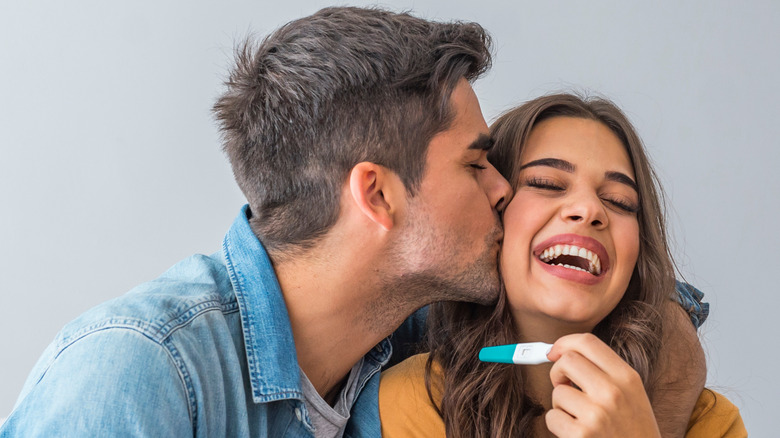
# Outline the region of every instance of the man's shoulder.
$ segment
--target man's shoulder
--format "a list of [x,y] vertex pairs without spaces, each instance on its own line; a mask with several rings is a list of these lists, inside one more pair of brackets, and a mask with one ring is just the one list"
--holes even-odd
[[[166,413],[176,417],[176,422],[164,423],[173,430],[192,430],[202,412],[219,412],[220,399],[212,394],[235,393],[235,410],[243,406],[237,400],[244,400],[241,367],[244,349],[236,348],[236,338],[241,326],[238,307],[227,271],[219,256],[196,255],[179,262],[156,279],[138,286],[126,294],[92,308],[65,326],[43,354],[29,376],[10,421],[18,428],[37,427],[38,422],[56,430],[65,416],[95,427],[115,423],[123,426],[156,428]],[[46,422],[38,421],[43,417],[42,410],[46,411]],[[159,432],[166,437],[174,433]]]
[[194,319],[211,312],[226,314],[239,311],[225,264],[216,256],[194,255],[178,263],[154,280],[141,284],[123,295],[103,303],[87,311],[64,327],[55,340],[55,344],[61,348],[93,332],[111,329],[125,329],[137,331],[156,342],[161,343],[177,330],[190,324]]

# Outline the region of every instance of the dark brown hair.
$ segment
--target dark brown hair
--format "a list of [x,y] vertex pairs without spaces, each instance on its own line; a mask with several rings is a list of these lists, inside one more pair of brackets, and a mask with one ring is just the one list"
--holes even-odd
[[252,214],[250,225],[269,251],[278,254],[307,248],[332,227],[338,217],[341,186],[353,165],[363,161],[374,162],[396,171],[411,195],[415,193],[423,174],[428,143],[435,134],[448,128],[452,118],[449,97],[459,79],[474,80],[488,69],[491,61],[489,35],[476,23],[440,23],[378,9],[340,7],[323,9],[313,15],[288,23],[257,44],[247,39],[236,51],[236,64],[226,82],[226,90],[216,103],[214,109],[236,180],[249,202]]
[[[654,373],[661,345],[664,304],[674,290],[674,267],[667,243],[661,191],[642,144],[632,125],[615,104],[602,98],[585,99],[571,94],[557,94],[537,98],[502,115],[490,128],[496,143],[489,155],[490,161],[513,185],[517,184],[516,172],[520,155],[532,129],[539,122],[555,117],[573,117],[590,119],[605,124],[620,140],[630,156],[638,187],[640,208],[637,214],[640,246],[637,263],[624,296],[614,310],[594,328],[593,333],[605,342],[639,373],[650,396],[656,377]],[[495,308],[465,303],[440,303],[431,306],[429,318],[429,347],[431,351],[426,368],[426,382],[431,397],[430,385],[444,385],[444,395],[438,408],[444,420],[448,437],[497,437],[526,436],[532,432],[534,419],[544,412],[543,406],[525,393],[522,378],[512,365],[480,363],[477,353],[482,346],[517,343],[517,334],[507,303],[506,294],[502,293]],[[444,382],[432,379],[431,366],[435,361],[442,365]]]

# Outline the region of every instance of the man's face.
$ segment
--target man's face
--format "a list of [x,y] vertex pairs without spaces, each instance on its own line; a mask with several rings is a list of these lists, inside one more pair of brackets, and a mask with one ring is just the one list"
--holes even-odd
[[428,302],[446,300],[468,301],[486,304],[494,302],[498,295],[500,282],[497,267],[497,258],[503,233],[497,208],[506,204],[511,196],[511,189],[508,183],[487,160],[487,151],[493,145],[475,93],[466,80],[461,80],[452,93],[451,103],[455,116],[450,128],[434,136],[428,147],[425,172],[418,193],[409,200],[407,215],[396,250],[401,253],[399,260],[404,264],[399,273],[406,282],[411,292],[427,295],[414,297]]

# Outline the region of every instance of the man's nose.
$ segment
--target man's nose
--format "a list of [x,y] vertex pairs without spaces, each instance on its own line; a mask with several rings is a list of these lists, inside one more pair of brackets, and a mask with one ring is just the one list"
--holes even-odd
[[487,173],[485,180],[485,189],[491,204],[498,212],[502,212],[513,196],[513,191],[508,181],[491,165],[486,169]]

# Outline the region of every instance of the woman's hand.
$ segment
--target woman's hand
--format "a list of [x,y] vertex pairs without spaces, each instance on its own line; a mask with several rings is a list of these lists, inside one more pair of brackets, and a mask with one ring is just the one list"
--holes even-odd
[[551,369],[550,376],[554,389],[552,395],[552,409],[547,412],[545,419],[548,429],[558,437],[661,437],[650,402],[637,372],[596,336],[588,333],[564,336],[556,341],[547,357],[555,363]]

